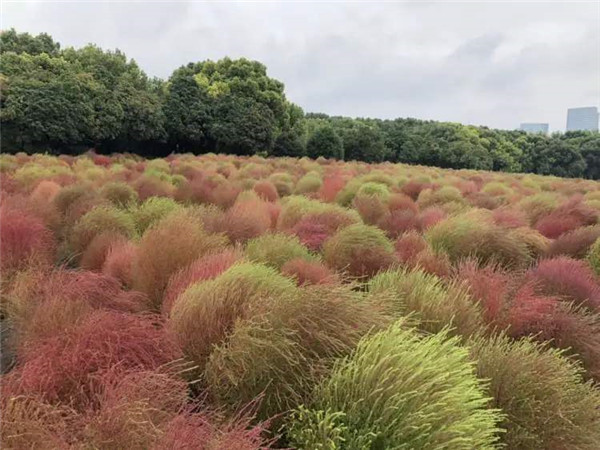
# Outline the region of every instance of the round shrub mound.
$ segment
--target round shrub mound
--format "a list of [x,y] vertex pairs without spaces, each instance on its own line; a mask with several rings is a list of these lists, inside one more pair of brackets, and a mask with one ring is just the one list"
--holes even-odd
[[300,242],[312,251],[320,251],[324,242],[337,231],[342,228],[357,222],[358,218],[354,219],[346,214],[341,214],[337,211],[325,211],[320,213],[307,214],[295,224],[291,231],[300,239]]
[[181,209],[181,205],[180,205],[172,199],[167,197],[150,197],[132,211],[133,217],[138,231],[141,235],[150,227],[159,221],[173,211]]
[[70,236],[71,248],[77,254],[81,254],[95,237],[100,234],[106,232],[110,232],[122,234],[125,238],[132,238],[136,233],[135,224],[133,219],[129,213],[115,207],[103,206],[94,208],[79,219],[74,226]]
[[505,337],[500,336],[489,339],[479,338],[471,342],[471,356],[477,363],[477,373],[479,377],[489,379],[488,392],[493,399],[490,406],[501,409],[505,416],[500,425],[507,432],[500,434],[502,442],[507,448],[530,449],[595,449],[600,447],[600,391],[590,382],[582,382],[582,368],[563,355],[562,351],[551,349],[526,339],[512,341]]
[[283,276],[270,267],[254,263],[241,263],[233,266],[215,279],[197,283],[188,288],[175,302],[171,311],[169,326],[179,344],[188,358],[192,360],[202,369],[214,346],[224,340],[237,319],[248,316],[254,308],[262,308],[261,303],[273,295],[277,296],[298,289],[293,281]]
[[150,316],[142,317],[124,313],[109,311],[96,311],[78,326],[45,340],[27,350],[17,368],[23,392],[41,395],[45,400],[78,406],[87,404],[98,388],[95,376],[98,372],[112,368],[117,365],[122,370],[140,369],[145,370],[155,369],[180,357],[179,350],[164,332],[158,319]]
[[348,355],[356,346],[360,338],[373,329],[381,329],[390,319],[371,303],[364,301],[361,295],[347,286],[313,286],[272,299],[269,311],[237,322],[227,341],[215,347],[207,364],[205,374],[210,391],[220,404],[234,409],[251,401],[262,394],[258,417],[267,418],[282,413],[299,404],[307,401],[314,386],[330,370],[333,359]]
[[2,253],[0,260],[0,269],[2,273],[2,278],[8,277],[12,272],[23,269],[35,262],[45,265],[50,265],[53,261],[56,245],[52,232],[47,229],[39,218],[20,211],[2,207],[0,211],[0,245]]
[[301,242],[296,236],[279,233],[269,233],[248,241],[245,252],[249,260],[261,263],[279,269],[287,262],[293,259],[315,260],[315,258]]
[[113,243],[108,250],[101,269],[102,273],[115,278],[120,281],[123,286],[131,287],[133,283],[133,274],[134,264],[136,259],[137,247],[135,244],[129,241],[118,241],[120,242]]
[[466,258],[472,257],[476,259],[483,265],[494,262],[506,267],[515,268],[525,267],[531,260],[528,247],[523,240],[504,229],[489,222],[485,216],[476,212],[458,215],[447,219],[435,225],[426,232],[425,236],[435,252],[446,253],[452,262],[456,262]]
[[123,182],[112,182],[104,185],[100,191],[100,195],[105,198],[117,207],[125,208],[136,203],[138,199],[138,193],[130,186]]
[[345,273],[352,277],[363,278],[368,278],[392,265],[395,261],[393,245],[379,228],[362,224],[354,224],[340,230],[324,243],[323,250],[324,258],[327,264],[334,269]]
[[585,262],[565,257],[558,257],[551,259],[546,259],[539,262],[538,266],[529,270],[526,277],[529,282],[534,283],[536,291],[541,294],[557,296],[567,301],[571,301],[596,311],[600,311],[600,281]]
[[305,285],[320,284],[332,284],[337,282],[337,277],[331,270],[322,263],[318,261],[310,261],[300,258],[290,260],[283,265],[281,269],[281,273],[296,280],[297,284],[301,286]]
[[600,277],[600,238],[598,238],[595,243],[591,247],[588,254],[587,258],[590,265],[596,274],[596,275]]
[[[404,270],[395,270],[381,273],[372,278],[369,283],[369,294],[375,298],[381,297],[387,303],[387,307],[392,314],[399,316],[405,316],[411,313],[415,313],[413,317],[417,319],[419,328],[425,331],[435,333],[449,327],[455,327],[456,334],[467,337],[476,333],[484,327],[484,323],[480,307],[470,296],[467,290],[455,282],[446,287],[438,277],[419,270],[408,271]],[[383,296],[386,291],[391,296]]]
[[569,256],[576,259],[584,259],[586,256],[590,248],[600,236],[600,225],[596,225],[594,226],[580,227],[570,232],[563,234],[559,238],[552,242],[547,251],[547,255],[551,257],[560,255]]
[[492,449],[497,441],[497,423],[500,417],[496,410],[485,409],[488,401],[468,359],[468,350],[459,347],[457,339],[449,337],[444,333],[422,338],[414,331],[406,328],[402,320],[385,330],[361,341],[354,353],[336,364],[331,375],[315,389],[313,401],[309,407],[297,410],[290,424],[288,433],[292,445],[302,448],[413,448]]
[[162,307],[162,313],[169,314],[176,299],[190,286],[198,282],[215,278],[226,270],[242,258],[241,253],[234,249],[227,249],[220,252],[206,255],[198,259],[186,267],[180,270],[170,278],[165,292]]
[[205,232],[200,221],[190,212],[183,210],[170,214],[146,232],[140,241],[133,273],[133,288],[147,295],[153,308],[160,310],[162,303],[164,290],[171,275],[205,254],[224,248],[227,242],[225,237]]

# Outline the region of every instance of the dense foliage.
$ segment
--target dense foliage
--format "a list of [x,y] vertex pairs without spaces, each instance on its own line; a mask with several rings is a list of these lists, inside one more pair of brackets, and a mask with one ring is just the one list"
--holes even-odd
[[4,448],[227,449],[300,448],[305,449],[485,449],[600,448],[600,256],[600,182],[589,180],[381,163],[347,162],[330,159],[184,154],[149,160],[130,154],[101,155],[91,152],[82,155],[0,154],[0,325],[2,330],[0,447]]
[[167,80],[151,79],[120,51],[105,51],[93,45],[77,49],[63,49],[46,34],[36,36],[9,30],[0,35],[2,58],[0,64],[1,111],[4,152],[45,151],[74,154],[93,148],[102,153],[126,151],[148,156],[163,156],[173,152],[201,153],[215,151],[241,155],[306,156],[375,162],[388,161],[444,167],[530,173],[600,179],[600,134],[588,132],[570,132],[548,136],[450,123],[407,119],[384,120],[331,117],[324,114],[304,114],[301,108],[286,100],[283,83],[268,76],[264,64],[246,59],[192,62],[175,70]]

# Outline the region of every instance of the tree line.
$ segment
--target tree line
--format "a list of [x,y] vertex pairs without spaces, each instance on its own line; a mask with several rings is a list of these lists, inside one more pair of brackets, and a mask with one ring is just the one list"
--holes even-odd
[[268,76],[266,67],[259,62],[244,59],[192,62],[175,70],[167,80],[148,77],[135,62],[118,50],[106,51],[94,45],[64,49],[46,33],[34,36],[11,29],[0,33],[0,117],[2,125],[2,150],[7,152],[38,151],[75,154],[93,148],[100,153],[129,152],[150,156],[162,156],[172,152],[220,152],[246,155],[255,154],[316,158],[322,157],[373,162],[388,161],[444,167],[532,173],[600,179],[600,134],[589,132],[556,133],[550,136],[452,123],[406,119],[387,120],[339,117],[304,112],[302,108],[286,99],[283,83]]

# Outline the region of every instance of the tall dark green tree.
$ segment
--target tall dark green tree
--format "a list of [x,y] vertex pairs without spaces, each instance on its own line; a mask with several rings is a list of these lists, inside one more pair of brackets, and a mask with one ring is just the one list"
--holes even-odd
[[341,138],[330,124],[326,124],[321,126],[315,130],[309,138],[306,146],[307,156],[315,159],[319,157],[342,159],[344,158],[343,149],[343,143]]

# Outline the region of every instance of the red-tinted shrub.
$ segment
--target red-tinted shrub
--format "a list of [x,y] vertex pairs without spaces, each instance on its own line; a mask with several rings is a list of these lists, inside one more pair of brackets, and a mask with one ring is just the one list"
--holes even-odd
[[574,216],[566,214],[558,214],[554,213],[543,217],[535,224],[535,229],[539,231],[544,236],[551,239],[555,239],[567,232],[574,230],[581,226],[581,222]]
[[256,183],[253,188],[254,192],[255,192],[264,200],[271,202],[275,202],[279,197],[277,190],[274,185],[270,181],[266,180],[261,180]]
[[421,191],[430,187],[431,187],[431,183],[427,183],[419,182],[414,180],[410,180],[402,186],[401,191],[408,196],[414,200],[417,199]]
[[493,210],[492,215],[492,219],[495,224],[507,228],[516,228],[528,226],[528,221],[526,216],[524,212],[518,209],[506,208],[498,208]]
[[334,202],[337,195],[342,189],[346,184],[346,179],[342,176],[338,174],[332,174],[324,177],[323,182],[318,192],[318,195],[321,200],[325,202]]
[[250,239],[260,236],[270,229],[272,224],[272,219],[266,202],[260,201],[245,201],[243,202],[234,204],[224,215],[222,220],[221,229],[229,238],[234,243],[243,243]]
[[281,273],[295,279],[298,285],[317,284],[329,284],[334,283],[338,280],[334,273],[321,263],[316,261],[308,261],[301,258],[297,258],[289,261],[282,266]]
[[120,281],[125,287],[131,287],[133,282],[133,265],[135,261],[137,250],[136,245],[129,241],[116,241],[110,247],[106,255],[101,269],[103,274],[113,277]]
[[137,191],[139,198],[142,202],[148,198],[153,196],[160,197],[172,197],[174,192],[174,187],[168,182],[155,177],[142,175],[133,183],[133,187]]
[[354,208],[359,214],[365,224],[373,225],[377,224],[379,220],[383,218],[388,211],[387,205],[385,200],[378,196],[359,193],[354,198],[352,202]]
[[93,313],[82,323],[75,327],[41,342],[27,351],[17,369],[20,376],[21,389],[25,392],[38,394],[49,402],[61,402],[78,406],[88,404],[93,393],[99,390],[97,374],[106,370],[118,368],[123,371],[134,370],[153,370],[180,357],[179,351],[162,328],[158,318],[150,316],[143,317],[111,311],[98,311]]
[[389,196],[388,203],[388,207],[390,211],[403,210],[409,210],[416,214],[418,211],[418,207],[414,200],[408,196],[404,194],[398,193],[394,193]]
[[399,261],[402,263],[408,263],[415,260],[418,254],[427,248],[427,244],[423,237],[416,232],[412,231],[400,236],[395,243],[395,251]]
[[417,255],[413,262],[409,262],[408,266],[422,269],[423,271],[437,276],[441,278],[447,278],[450,276],[452,267],[449,258],[443,254],[435,254],[431,249],[427,248],[418,254]]
[[578,305],[585,306],[596,311],[600,311],[600,282],[591,269],[584,261],[580,261],[565,257],[558,257],[553,259],[541,260],[537,267],[529,270],[527,274],[527,280],[535,285],[535,292],[545,295],[557,296],[568,301],[573,301]]
[[301,243],[311,250],[316,251],[320,250],[324,242],[338,230],[353,223],[348,216],[339,214],[334,211],[329,212],[315,213],[306,215],[293,226],[292,232],[300,239]]
[[2,207],[0,211],[0,245],[2,252],[0,267],[3,276],[7,276],[13,271],[22,269],[35,262],[44,265],[50,265],[54,259],[55,249],[55,242],[52,233],[47,229],[39,218],[19,210]]
[[447,217],[447,214],[442,208],[433,206],[425,209],[418,215],[419,226],[423,231],[429,228],[443,220]]
[[108,231],[99,234],[94,237],[84,251],[81,258],[80,263],[81,268],[88,270],[100,271],[104,264],[111,248],[124,245],[128,241],[122,234]]
[[170,278],[166,289],[162,306],[162,312],[168,314],[179,295],[194,283],[215,278],[226,270],[237,261],[241,259],[241,253],[233,249],[228,249],[218,253],[205,255],[179,271]]
[[488,266],[480,267],[476,261],[471,260],[461,263],[457,269],[456,277],[468,286],[471,296],[481,304],[486,322],[492,324],[498,324],[504,307],[513,283],[511,281],[512,275],[498,267],[492,266]]
[[384,215],[378,222],[378,227],[385,231],[387,236],[392,239],[394,239],[406,232],[412,230],[419,230],[419,220],[413,211],[409,209],[397,209],[399,210],[394,210]]
[[564,255],[579,259],[585,258],[590,247],[600,236],[600,225],[594,226],[582,227],[569,232],[562,235],[551,244],[547,252],[547,256],[553,256]]

